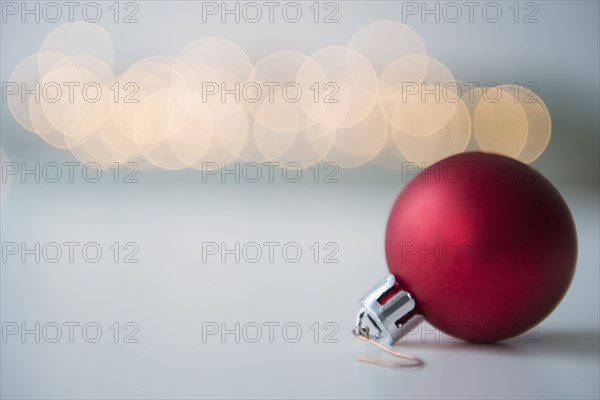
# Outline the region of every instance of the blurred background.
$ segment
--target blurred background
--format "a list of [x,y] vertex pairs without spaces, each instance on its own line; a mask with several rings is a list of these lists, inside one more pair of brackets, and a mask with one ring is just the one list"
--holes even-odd
[[[263,2],[140,1],[132,2],[78,2],[72,11],[62,3],[2,1],[1,54],[2,242],[1,297],[1,394],[3,398],[410,398],[599,398],[599,237],[599,3],[594,1],[476,2],[335,1],[327,2]],[[64,51],[69,56],[86,54],[106,62],[112,74],[101,83],[115,82],[139,60],[159,56],[187,81],[190,68],[215,68],[184,49],[196,40],[213,36],[235,43],[247,57],[229,58],[213,49],[204,50],[212,62],[264,81],[277,80],[286,63],[307,67],[314,60],[329,79],[339,71],[330,66],[359,49],[341,87],[367,85],[376,77],[380,86],[386,65],[397,58],[417,53],[428,60],[432,79],[534,88],[551,118],[552,133],[546,147],[541,133],[538,155],[527,158],[561,191],[575,218],[580,243],[577,271],[571,289],[556,311],[535,330],[509,341],[488,346],[460,343],[424,324],[400,346],[425,360],[425,369],[397,370],[354,362],[354,357],[365,354],[386,358],[351,336],[358,299],[385,274],[384,235],[389,210],[399,192],[431,154],[412,157],[398,151],[393,115],[387,114],[386,128],[377,130],[381,119],[308,137],[314,152],[308,163],[302,142],[295,142],[281,157],[268,155],[287,146],[270,137],[288,108],[267,110],[270,132],[260,137],[248,122],[232,137],[227,170],[211,168],[224,161],[209,143],[182,140],[177,147],[164,136],[152,137],[148,132],[161,132],[160,107],[177,101],[179,92],[173,91],[130,121],[140,153],[127,158],[122,148],[93,153],[101,144],[78,136],[87,108],[65,111],[57,121],[69,132],[35,134],[18,119],[29,111],[9,83],[40,66],[42,58],[23,64],[33,54]],[[446,136],[457,140],[436,142],[438,154],[454,147],[459,151],[481,147],[482,137],[455,135],[455,131],[470,132],[476,109],[466,102],[467,118]],[[548,122],[542,109],[533,118],[518,110],[532,138]],[[70,60],[57,73],[73,68],[93,70],[98,80],[103,70],[95,64]],[[307,163],[302,170],[269,167],[268,161]],[[186,148],[203,145],[207,156],[188,162]],[[150,81],[164,72],[146,67],[138,77]],[[389,38],[376,29],[378,21],[392,21]],[[347,52],[310,54],[333,46],[349,48]],[[246,112],[252,122],[260,112],[249,106]],[[511,142],[491,141],[512,151]],[[524,142],[512,156],[519,158]],[[330,129],[326,118],[318,122]],[[430,144],[414,145],[420,151]]]

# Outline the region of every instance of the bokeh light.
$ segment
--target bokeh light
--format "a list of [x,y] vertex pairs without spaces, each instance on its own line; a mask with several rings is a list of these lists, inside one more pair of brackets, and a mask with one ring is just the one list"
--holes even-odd
[[377,73],[380,74],[391,63],[397,59],[411,55],[416,55],[423,56],[427,55],[426,47],[418,34],[405,24],[395,21],[389,21],[376,21],[365,26],[356,32],[350,41],[348,47],[364,55],[370,62]]
[[520,161],[527,163],[533,162],[544,152],[549,142],[551,134],[551,120],[549,112],[545,104],[539,96],[531,90],[525,87],[516,85],[502,85],[502,89],[512,94],[515,99],[522,108],[526,116],[528,128],[527,137],[524,147],[516,157]]
[[523,108],[511,93],[499,87],[495,87],[493,96],[484,92],[475,109],[473,120],[473,131],[476,139],[481,149],[486,152],[491,152],[501,154],[510,157],[516,158],[523,149],[527,139],[528,131],[528,127],[527,118]]
[[102,27],[81,22],[59,26],[44,39],[39,52],[26,58],[12,71],[7,88],[7,101],[10,112],[21,126],[55,147],[68,150],[81,162],[96,162],[106,169],[116,163],[136,162],[140,168],[160,168],[165,170],[221,168],[235,161],[290,163],[306,168],[320,161],[334,162],[343,167],[357,167],[373,161],[387,168],[401,168],[404,161],[427,165],[456,153],[477,149],[506,155],[530,163],[542,154],[549,142],[551,131],[550,115],[541,98],[529,88],[510,85],[463,90],[451,71],[440,61],[428,55],[422,39],[406,25],[391,21],[378,21],[358,29],[346,46],[326,47],[307,54],[289,50],[276,51],[253,63],[248,54],[236,43],[220,37],[199,38],[183,48],[176,56],[156,55],[136,61],[116,59],[112,38]]

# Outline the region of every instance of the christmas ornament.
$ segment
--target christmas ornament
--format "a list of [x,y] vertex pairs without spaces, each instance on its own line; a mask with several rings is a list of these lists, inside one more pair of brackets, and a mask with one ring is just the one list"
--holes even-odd
[[445,159],[421,171],[402,191],[392,209],[387,226],[385,248],[390,274],[361,300],[362,308],[358,314],[355,336],[393,345],[424,318],[437,329],[457,338],[475,342],[493,342],[513,337],[533,328],[549,315],[565,295],[574,274],[577,254],[577,240],[574,222],[567,205],[555,187],[536,170],[511,158],[493,154],[475,152],[459,154]]

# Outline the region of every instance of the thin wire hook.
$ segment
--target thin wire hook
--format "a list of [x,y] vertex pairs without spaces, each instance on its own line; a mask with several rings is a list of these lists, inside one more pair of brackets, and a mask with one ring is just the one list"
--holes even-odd
[[369,327],[362,327],[359,329],[354,329],[352,332],[353,336],[359,339],[367,342],[396,357],[412,362],[410,363],[412,364],[387,362],[379,359],[367,357],[356,357],[356,360],[362,362],[370,363],[383,366],[399,368],[419,368],[424,366],[426,364],[419,358],[409,354],[398,352],[370,338],[369,333]]

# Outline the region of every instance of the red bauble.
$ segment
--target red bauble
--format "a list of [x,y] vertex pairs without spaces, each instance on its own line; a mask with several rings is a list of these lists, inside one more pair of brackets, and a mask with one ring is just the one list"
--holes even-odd
[[498,155],[474,152],[456,155],[441,161],[420,172],[403,190],[392,209],[386,231],[386,253],[389,269],[402,289],[408,291],[415,299],[417,310],[435,327],[457,338],[479,342],[497,341],[515,336],[534,327],[550,314],[564,296],[574,275],[577,253],[577,242],[575,226],[567,205],[553,185],[534,169],[513,159]]

